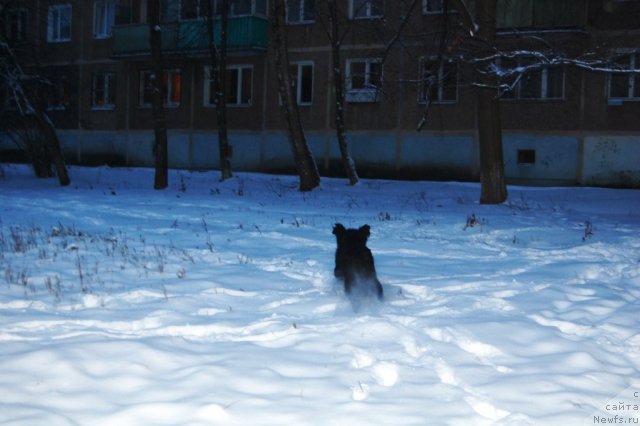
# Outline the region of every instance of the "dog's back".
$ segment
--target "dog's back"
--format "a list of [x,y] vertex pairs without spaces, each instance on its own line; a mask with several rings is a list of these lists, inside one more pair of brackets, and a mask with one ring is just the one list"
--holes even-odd
[[334,271],[335,276],[344,280],[345,293],[350,294],[355,287],[358,293],[366,295],[370,293],[375,293],[378,298],[382,300],[383,294],[383,290],[376,273],[373,255],[371,251],[366,245],[370,233],[370,229],[369,225],[365,225],[357,229],[346,229],[343,225],[338,223],[333,227],[333,234],[336,235],[337,244],[336,255],[336,263]]

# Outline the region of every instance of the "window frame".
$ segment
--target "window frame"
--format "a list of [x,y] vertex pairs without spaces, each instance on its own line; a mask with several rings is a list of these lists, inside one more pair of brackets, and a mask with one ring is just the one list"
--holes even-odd
[[440,2],[440,8],[436,9],[429,10],[429,5],[435,0],[422,0],[422,11],[423,15],[435,15],[442,14],[444,11],[444,1],[442,0],[438,0],[436,1]]
[[[365,14],[363,15],[356,15],[359,11],[355,9],[354,2],[359,0],[349,0],[349,18],[353,20],[375,20],[384,18],[384,0],[362,0],[366,2],[364,6]],[[372,3],[376,1],[380,2],[379,14],[374,14],[376,8]]]
[[48,90],[46,94],[46,111],[66,111],[70,103],[71,95],[71,89],[69,80],[66,75],[61,75],[50,81]]
[[[47,20],[47,42],[52,43],[62,43],[71,41],[72,35],[72,23],[73,11],[71,3],[62,3],[60,4],[51,5],[48,7]],[[68,15],[68,35],[62,35],[63,12]]]
[[[235,3],[229,4],[230,8],[228,12],[228,17],[236,17],[257,16],[266,17],[268,13],[268,9],[267,0],[249,0],[251,5],[249,13],[235,13]],[[214,0],[214,12],[216,16],[219,15],[219,0]],[[264,11],[258,11],[258,7],[257,2],[263,2],[264,7]]]
[[[640,72],[640,52],[635,52],[621,52],[619,59],[628,58],[629,62],[628,67],[623,72],[609,72],[607,76],[607,99],[609,104],[619,104],[623,102],[636,102],[640,101],[640,74],[635,74],[629,71],[637,70],[636,71]],[[626,77],[627,83],[627,92],[626,96],[613,96],[612,93],[614,77]],[[628,75],[624,75],[628,72]]]
[[[234,65],[227,65],[226,72],[234,72],[238,74],[236,82],[235,95],[236,102],[232,103],[225,101],[226,107],[237,108],[244,108],[253,106],[253,94],[254,90],[253,86],[254,72],[254,68],[253,64],[232,64]],[[216,107],[215,103],[211,101],[211,87],[212,83],[211,74],[211,66],[209,65],[204,66],[203,91],[203,107]],[[247,69],[251,70],[251,80],[249,84],[249,103],[242,103],[243,95],[243,73],[242,71]],[[231,87],[227,87],[226,94],[229,97]],[[227,77],[225,74],[224,84],[227,84]]]
[[201,5],[203,0],[193,0],[195,3],[194,17],[185,17],[185,13],[184,0],[181,0],[180,3],[179,17],[180,21],[188,21],[197,20],[201,19],[206,18],[203,14],[203,9]]
[[[380,96],[383,86],[383,65],[382,58],[376,57],[374,58],[352,58],[347,60],[346,65],[346,82],[345,101],[352,103],[374,103],[380,101]],[[363,88],[353,88],[352,65],[356,63],[361,63],[365,64]],[[379,85],[375,85],[371,83],[371,64],[379,64],[380,68],[379,75]]]
[[[116,73],[112,72],[95,72],[92,76],[92,110],[111,110],[115,109],[116,91]],[[104,103],[100,104],[96,102],[97,98],[98,88],[103,93]],[[98,79],[100,76],[104,79],[101,85],[103,87],[98,87]]]
[[[94,0],[93,21],[93,37],[96,39],[105,39],[113,37],[113,25],[114,27],[117,11],[117,0]],[[102,8],[102,22],[98,22],[99,15],[97,11]]]
[[[428,99],[427,90],[429,90],[429,86],[426,86],[426,72],[425,68],[427,64],[432,64],[436,62],[436,58],[422,57],[419,62],[419,78],[420,80],[417,103],[422,104],[429,102],[433,104],[454,104],[459,102],[459,64],[451,60],[442,60],[439,65],[436,77],[437,81],[437,99]],[[448,73],[445,73],[445,65],[452,65],[455,69],[455,95],[454,99],[445,99],[444,97],[446,84],[445,84]]]
[[[315,23],[316,19],[315,18],[315,0],[286,0],[286,23],[289,25],[306,25]],[[294,20],[291,19],[290,10],[289,6],[290,2],[294,2],[298,3],[299,7],[298,19]],[[305,7],[309,4],[311,4],[310,9],[311,7],[310,13],[314,17],[309,19],[305,19]]]
[[[538,102],[561,101],[566,100],[566,71],[564,66],[559,65],[547,66],[524,72],[518,76],[513,89],[501,95],[499,99],[510,101],[527,101]],[[528,83],[523,79],[535,77],[536,73],[540,75],[540,83],[539,96],[523,96],[523,84]],[[551,70],[560,70],[562,74],[561,77],[561,92],[559,96],[550,96],[550,92],[549,84],[551,80],[549,75]],[[517,58],[515,62],[514,66],[519,67],[523,67],[523,58]]]
[[[182,73],[180,68],[167,68],[163,70],[163,88],[162,86],[163,94],[163,106],[166,108],[178,108],[181,106],[182,98]],[[152,70],[140,70],[139,91],[139,107],[144,108],[148,108],[152,106],[152,102],[151,98],[147,103],[146,98],[149,83],[148,79],[152,72]],[[174,97],[173,79],[169,78],[176,73],[180,78],[180,88],[179,99],[177,102],[171,101]],[[164,85],[165,77],[166,75],[167,86],[165,89]]]
[[8,8],[9,9],[3,15],[1,24],[5,39],[10,45],[25,43],[27,40],[28,16],[28,12],[26,8],[22,6]]
[[[290,63],[290,67],[295,67],[295,76],[292,74],[296,81],[292,81],[296,94],[296,101],[297,105],[302,106],[310,106],[313,104],[314,92],[314,81],[315,77],[314,73],[315,69],[314,62],[312,61],[298,61]],[[306,100],[302,99],[303,95],[302,84],[304,75],[303,74],[303,70],[306,66],[311,68],[310,99]]]

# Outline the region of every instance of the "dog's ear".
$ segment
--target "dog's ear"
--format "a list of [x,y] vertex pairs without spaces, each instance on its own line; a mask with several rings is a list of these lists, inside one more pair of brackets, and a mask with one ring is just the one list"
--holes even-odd
[[366,224],[362,226],[358,229],[360,235],[366,243],[370,235],[370,226],[367,224]]
[[345,227],[340,223],[336,223],[334,226],[333,230],[333,234],[337,236],[342,235],[345,231]]

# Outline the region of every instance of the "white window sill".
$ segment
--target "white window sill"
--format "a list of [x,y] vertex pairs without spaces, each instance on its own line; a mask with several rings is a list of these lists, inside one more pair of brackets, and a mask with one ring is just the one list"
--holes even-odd
[[374,103],[379,101],[380,90],[348,90],[344,99],[348,102],[355,103]]

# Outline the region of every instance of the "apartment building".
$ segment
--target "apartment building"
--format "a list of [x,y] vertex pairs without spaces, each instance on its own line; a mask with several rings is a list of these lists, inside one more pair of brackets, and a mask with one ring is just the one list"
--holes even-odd
[[[640,186],[640,75],[620,70],[640,70],[640,0],[498,0],[498,50],[554,51],[556,58],[571,58],[501,81],[509,90],[499,91],[507,178],[516,183]],[[342,0],[338,22],[345,98],[345,115],[350,149],[362,176],[477,180],[479,158],[473,68],[461,50],[462,12],[444,10],[445,0]],[[145,0],[3,0],[2,33],[27,68],[36,70],[48,79],[42,97],[59,132],[67,160],[72,163],[150,166],[153,160],[153,134],[148,82],[151,68]],[[293,171],[292,157],[282,118],[273,61],[267,0],[231,0],[226,83],[229,134],[233,150],[232,167],[237,170]],[[164,65],[163,85],[169,137],[170,167],[197,169],[218,168],[216,115],[211,81],[206,18],[199,0],[161,0],[161,24]],[[309,143],[323,174],[340,173],[339,152],[335,140],[332,50],[325,1],[287,0],[287,26],[291,67],[297,99]],[[523,55],[501,58],[503,68],[526,67],[529,60]],[[12,158],[12,146],[6,137],[0,140],[3,157]],[[610,65],[591,66],[589,60],[597,57],[610,58]],[[4,111],[12,107],[5,89]]]

